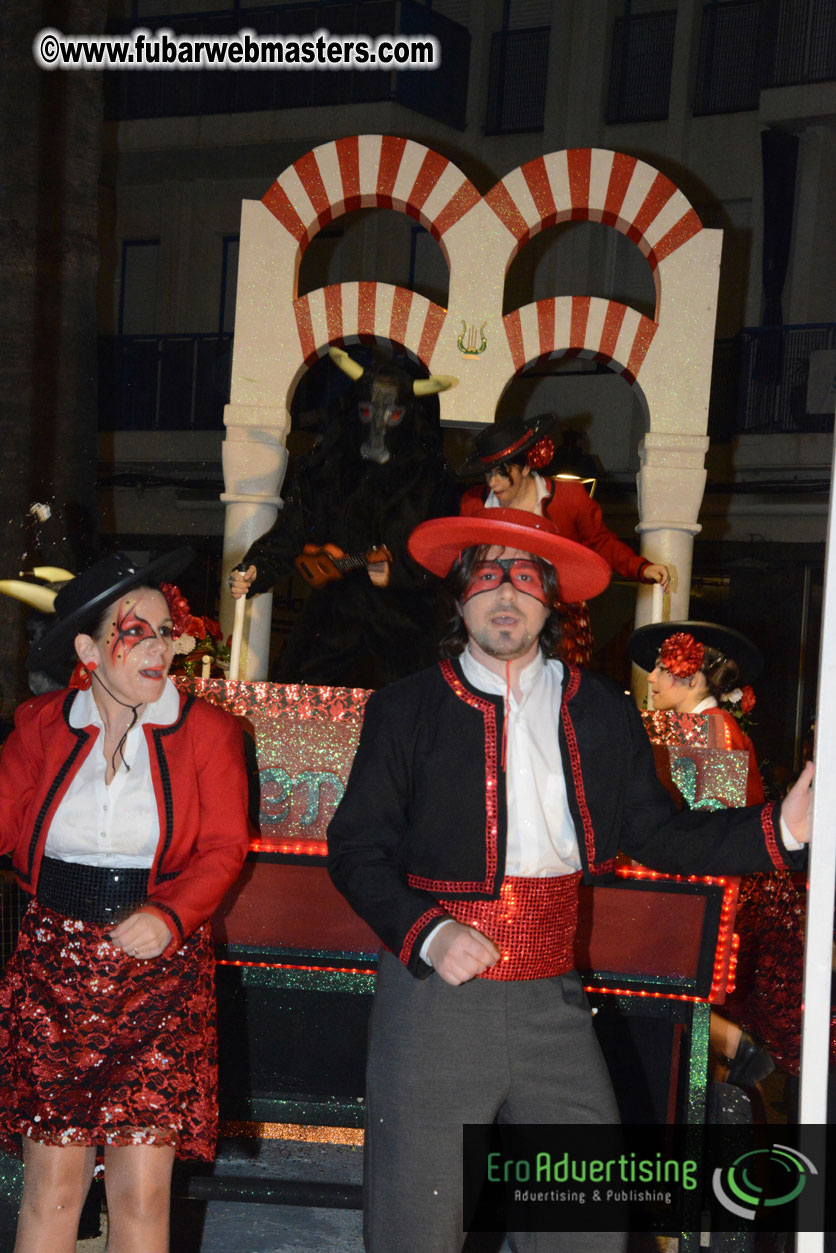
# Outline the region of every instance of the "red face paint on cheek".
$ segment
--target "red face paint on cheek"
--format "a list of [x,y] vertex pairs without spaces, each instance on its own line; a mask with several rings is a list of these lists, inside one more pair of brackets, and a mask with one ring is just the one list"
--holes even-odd
[[156,638],[156,633],[148,622],[137,614],[134,603],[126,602],[118,610],[110,651],[113,660],[124,663],[135,646],[146,640]]

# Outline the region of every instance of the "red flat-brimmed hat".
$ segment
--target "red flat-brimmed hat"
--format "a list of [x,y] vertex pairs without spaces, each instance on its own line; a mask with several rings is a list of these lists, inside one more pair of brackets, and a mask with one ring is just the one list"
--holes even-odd
[[611,568],[599,554],[561,535],[549,519],[527,511],[508,508],[487,508],[468,515],[430,519],[420,524],[411,534],[408,545],[410,553],[417,562],[440,577],[445,577],[463,550],[474,546],[487,545],[514,548],[540,557],[554,566],[558,579],[560,600],[567,602],[587,600],[601,593],[610,582]]

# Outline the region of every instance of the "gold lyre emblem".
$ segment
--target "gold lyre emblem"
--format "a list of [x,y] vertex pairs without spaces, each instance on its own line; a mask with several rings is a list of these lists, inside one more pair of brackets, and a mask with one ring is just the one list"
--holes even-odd
[[468,357],[476,357],[486,350],[487,341],[484,335],[484,328],[488,324],[484,321],[478,329],[474,326],[468,327],[466,321],[462,319],[462,331],[457,340],[457,347],[462,354]]

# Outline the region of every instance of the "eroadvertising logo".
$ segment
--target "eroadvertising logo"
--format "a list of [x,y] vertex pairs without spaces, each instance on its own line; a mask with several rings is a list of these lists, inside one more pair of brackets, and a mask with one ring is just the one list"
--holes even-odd
[[667,1232],[678,1231],[744,1232],[749,1231],[795,1232],[833,1229],[824,1204],[836,1209],[836,1189],[826,1190],[826,1127],[750,1125],[645,1125],[639,1126],[517,1125],[465,1125],[463,1141],[464,1213],[472,1232],[535,1231]]
[[812,1160],[796,1148],[776,1143],[770,1148],[753,1149],[740,1154],[730,1166],[714,1168],[712,1186],[715,1197],[731,1213],[748,1220],[756,1219],[760,1210],[789,1205],[800,1196],[809,1178],[819,1173]]

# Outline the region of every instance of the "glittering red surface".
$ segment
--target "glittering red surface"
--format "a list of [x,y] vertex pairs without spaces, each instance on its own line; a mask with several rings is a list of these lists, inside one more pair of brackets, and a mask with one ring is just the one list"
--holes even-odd
[[211,936],[207,925],[198,929],[171,958],[140,962],[109,942],[106,928],[69,919],[34,903],[24,917],[17,948],[0,985],[0,1145],[15,1152],[19,1134],[53,1145],[173,1144],[181,1158],[213,1159],[217,1123],[215,1003]]
[[314,687],[296,684],[283,685],[262,681],[251,682],[216,679],[188,679],[177,675],[177,685],[239,716],[250,718],[254,715],[278,716],[282,715],[302,720],[361,722],[366,701],[371,694],[368,690],[337,687]]
[[[793,1074],[799,1074],[805,927],[807,897],[804,875],[782,870],[778,873],[747,876],[741,880],[739,904],[735,927],[741,939],[735,989],[723,1009],[724,1016],[763,1039],[779,1067]],[[836,1061],[836,1032],[831,1031],[831,1064]]]
[[254,740],[257,771],[259,850],[324,855],[326,829],[343,794],[359,736],[369,690],[221,680],[180,680],[178,685],[242,718]]
[[574,942],[577,919],[579,874],[544,878],[505,877],[499,899],[490,901],[446,900],[440,901],[446,911],[459,922],[473,926],[493,940],[501,954],[499,961],[476,977],[499,981],[539,979],[566,973],[574,968]]

